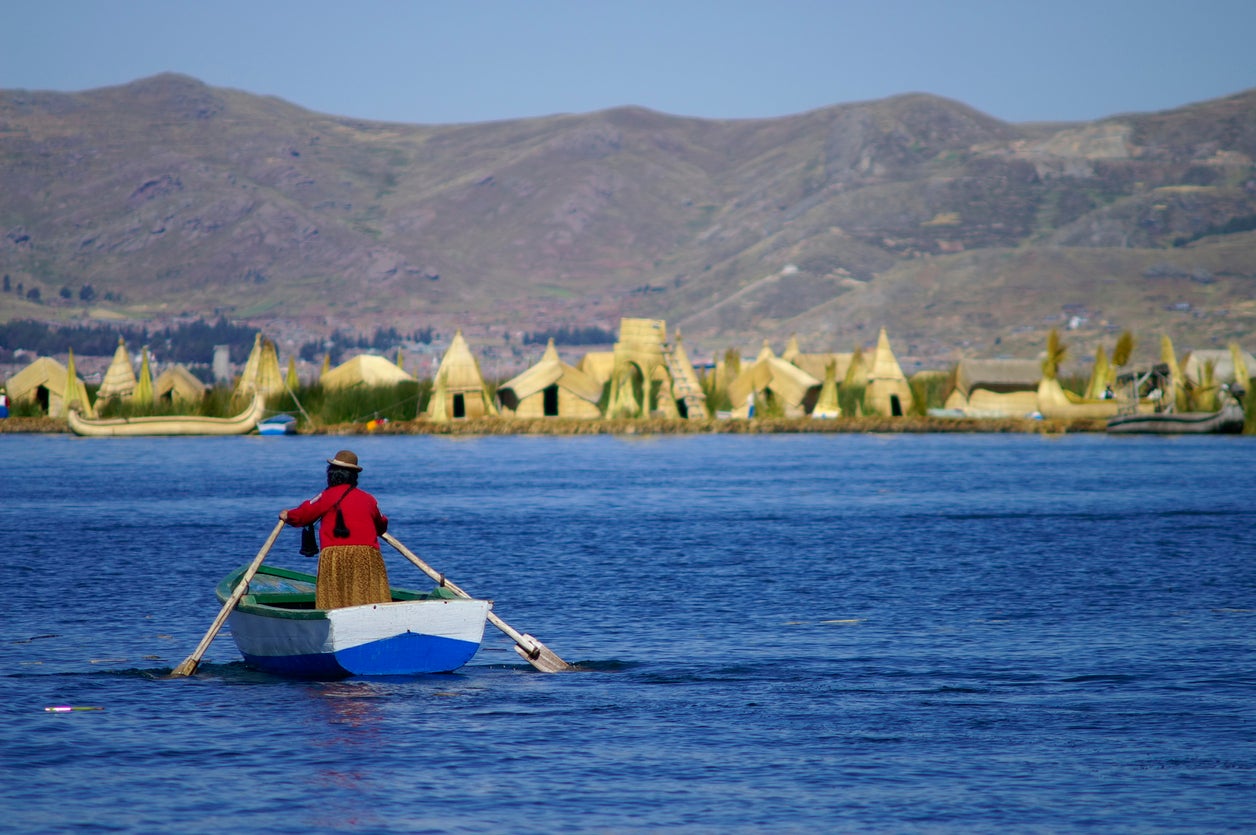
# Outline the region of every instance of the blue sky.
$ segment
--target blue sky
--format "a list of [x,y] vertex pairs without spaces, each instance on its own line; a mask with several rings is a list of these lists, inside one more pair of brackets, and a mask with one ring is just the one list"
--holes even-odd
[[169,70],[213,84],[274,96],[317,111],[360,118],[434,124],[476,122],[638,105],[673,114],[711,118],[770,117],[908,92],[941,94],[1008,121],[1085,120],[1126,112],[1167,109],[1256,87],[1256,0],[1059,0],[983,2],[972,0],[663,0],[576,2],[569,0],[423,0],[5,0],[0,38],[0,88],[75,91],[122,83]]

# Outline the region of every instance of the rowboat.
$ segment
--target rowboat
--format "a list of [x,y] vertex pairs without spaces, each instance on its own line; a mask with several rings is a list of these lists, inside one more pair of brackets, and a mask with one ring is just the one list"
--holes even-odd
[[1139,414],[1121,415],[1109,419],[1106,425],[1106,432],[1112,434],[1237,434],[1243,431],[1245,420],[1244,409],[1236,403],[1230,402],[1216,412],[1195,412]]
[[[491,604],[488,600],[464,598],[441,586],[428,593],[392,587],[391,602],[325,610],[315,609],[315,575],[263,564],[227,618],[232,636],[247,665],[263,671],[294,677],[324,679],[357,676],[407,675],[453,671],[467,663],[480,647]],[[249,567],[242,566],[223,579],[215,589],[219,602],[226,603]]]
[[259,435],[268,436],[296,435],[296,418],[289,414],[281,413],[258,421],[257,430]]
[[195,416],[156,416],[96,419],[87,418],[73,408],[66,414],[69,427],[76,435],[94,437],[222,435],[236,435],[245,434],[253,430],[264,413],[265,403],[261,395],[257,394],[250,405],[242,412],[234,417],[222,418]]

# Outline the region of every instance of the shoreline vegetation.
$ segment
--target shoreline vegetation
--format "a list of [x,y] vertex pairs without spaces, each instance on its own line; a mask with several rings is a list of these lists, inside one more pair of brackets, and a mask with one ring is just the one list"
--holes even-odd
[[[660,418],[621,419],[529,418],[490,417],[452,421],[427,420],[352,422],[303,427],[298,434],[340,436],[363,435],[422,435],[477,436],[513,435],[556,436],[616,435],[629,436],[703,434],[806,434],[829,433],[898,434],[949,433],[1014,433],[1055,435],[1105,431],[1105,421],[1090,419],[1066,420],[943,418],[913,416],[895,417],[864,416],[821,419],[808,417],[792,418],[718,419],[691,420]],[[11,417],[0,421],[0,433],[71,434],[65,418],[35,417]]]
[[[0,421],[0,433],[69,433],[64,411],[86,402],[88,418],[190,417],[238,419],[256,393],[265,396],[267,416],[286,415],[298,435],[623,435],[879,433],[1029,433],[1047,435],[1104,432],[1112,415],[1151,410],[1216,412],[1224,395],[1238,397],[1252,384],[1230,388],[1217,382],[1217,357],[1205,359],[1195,378],[1183,376],[1170,342],[1162,340],[1163,364],[1145,372],[1115,373],[1127,363],[1134,337],[1123,333],[1110,364],[1101,350],[1090,378],[1059,375],[1066,349],[1053,329],[1044,360],[993,360],[994,368],[956,366],[948,372],[920,372],[907,379],[895,359],[883,328],[870,362],[858,351],[846,357],[847,370],[839,376],[837,355],[802,355],[791,342],[792,362],[777,358],[767,346],[748,368],[732,351],[708,373],[696,373],[685,356],[662,343],[662,321],[624,319],[615,353],[593,354],[589,373],[562,363],[551,340],[541,361],[507,381],[485,378],[459,331],[433,376],[421,379],[404,372],[400,352],[396,361],[364,354],[333,369],[326,366],[316,383],[302,383],[292,358],[284,375],[273,343],[258,333],[244,368],[229,386],[224,379],[210,388],[186,372],[182,377],[168,368],[154,383],[146,348],[138,377],[122,340],[100,385],[88,386],[76,376],[72,351],[64,369],[53,359],[42,359],[9,380],[28,375],[12,393],[9,419]],[[1235,380],[1249,380],[1248,362],[1235,344],[1228,350]],[[1256,434],[1256,401],[1245,404],[1247,434]],[[823,383],[804,368],[824,359]]]

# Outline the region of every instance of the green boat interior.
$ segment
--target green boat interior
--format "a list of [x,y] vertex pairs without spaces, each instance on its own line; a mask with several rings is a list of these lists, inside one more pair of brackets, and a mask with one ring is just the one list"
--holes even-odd
[[[315,610],[315,593],[316,575],[270,566],[261,566],[250,582],[249,591],[241,599],[242,604],[260,605],[289,610]],[[444,599],[457,599],[457,595],[445,587],[436,587],[428,592],[392,587],[391,594],[393,602],[404,601]],[[233,585],[238,579],[238,573],[227,579],[226,583]]]

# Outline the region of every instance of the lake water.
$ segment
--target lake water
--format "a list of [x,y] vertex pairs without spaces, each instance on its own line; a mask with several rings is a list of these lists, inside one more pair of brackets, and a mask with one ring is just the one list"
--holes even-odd
[[[0,830],[19,832],[922,832],[1252,832],[1256,809],[1256,439],[894,435],[612,437],[95,439],[2,435],[0,610]],[[455,674],[332,682],[288,681],[247,670],[224,629],[194,678],[166,677],[195,647],[218,611],[212,585],[257,553],[281,510],[315,494],[323,482],[324,460],[343,447],[354,449],[398,539],[471,593],[494,599],[498,615],[583,669],[553,676],[533,671],[492,626],[472,663]],[[305,569],[296,529],[285,530],[267,562]],[[385,548],[394,584],[430,588],[420,571]],[[54,715],[53,704],[104,708]]]

